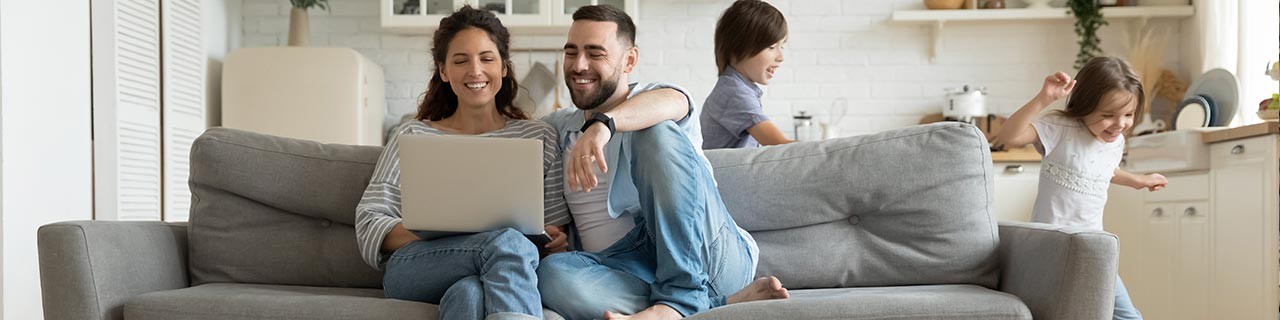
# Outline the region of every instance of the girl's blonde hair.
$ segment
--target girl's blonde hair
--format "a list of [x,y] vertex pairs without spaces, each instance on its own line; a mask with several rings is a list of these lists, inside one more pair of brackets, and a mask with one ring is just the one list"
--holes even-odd
[[1137,108],[1134,114],[1142,114],[1145,98],[1142,82],[1128,62],[1116,57],[1097,57],[1088,61],[1076,76],[1077,85],[1069,96],[1066,107],[1061,114],[1074,119],[1081,119],[1097,110],[1099,104],[1106,95],[1114,91],[1121,91],[1131,93],[1137,100]]

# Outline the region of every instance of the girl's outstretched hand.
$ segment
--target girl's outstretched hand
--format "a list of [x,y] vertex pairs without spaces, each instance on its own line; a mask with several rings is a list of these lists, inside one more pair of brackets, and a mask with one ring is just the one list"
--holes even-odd
[[1143,176],[1141,180],[1143,186],[1139,187],[1138,189],[1146,188],[1150,191],[1157,191],[1162,189],[1166,187],[1168,181],[1166,177],[1160,174],[1156,173],[1152,173]]
[[1076,83],[1069,75],[1063,72],[1057,72],[1052,75],[1046,77],[1041,91],[1039,92],[1038,97],[1043,103],[1048,104],[1067,96],[1073,90]]

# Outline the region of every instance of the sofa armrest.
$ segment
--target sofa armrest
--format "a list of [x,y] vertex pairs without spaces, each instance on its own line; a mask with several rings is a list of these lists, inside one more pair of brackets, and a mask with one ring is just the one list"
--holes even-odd
[[1105,231],[1066,227],[1035,223],[1008,222],[1000,221],[999,226],[999,249],[1001,273],[999,290],[1019,297],[1027,306],[1035,319],[1111,319],[1114,306],[1114,282],[1116,278],[1118,259],[1118,241],[1116,236]]
[[49,224],[39,228],[37,237],[41,286],[45,319],[122,319],[123,306],[130,298],[143,293],[189,287],[187,263],[187,228],[185,223],[103,221],[74,221]]

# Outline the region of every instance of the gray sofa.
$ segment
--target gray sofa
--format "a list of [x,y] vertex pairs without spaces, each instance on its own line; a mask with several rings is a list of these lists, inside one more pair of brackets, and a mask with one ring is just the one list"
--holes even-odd
[[[991,210],[992,192],[991,157],[981,132],[971,126],[951,123],[912,127],[871,135],[756,149],[708,151],[724,199],[738,223],[753,234],[761,249],[760,275],[777,275],[792,291],[793,299],[728,305],[695,316],[699,319],[1110,319],[1118,251],[1116,237],[1106,232],[1021,223],[997,223]],[[45,317],[53,319],[436,319],[436,305],[381,298],[381,274],[366,266],[358,255],[353,226],[354,210],[379,155],[381,148],[324,144],[215,127],[193,143],[190,181],[193,197],[190,223],[88,221],[55,223],[39,228],[38,241]]]

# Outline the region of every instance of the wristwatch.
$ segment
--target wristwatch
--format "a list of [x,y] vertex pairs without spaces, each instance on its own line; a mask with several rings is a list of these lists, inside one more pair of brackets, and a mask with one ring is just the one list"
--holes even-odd
[[583,126],[579,131],[584,132],[596,122],[600,122],[605,124],[609,131],[611,136],[615,135],[616,131],[614,119],[608,116],[601,112],[594,112],[592,117],[586,120]]

